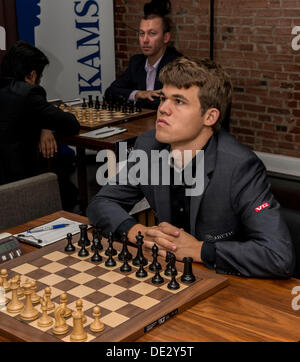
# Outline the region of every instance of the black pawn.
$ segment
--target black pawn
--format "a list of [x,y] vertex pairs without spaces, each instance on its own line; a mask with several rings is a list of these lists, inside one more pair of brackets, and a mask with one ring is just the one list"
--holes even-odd
[[99,96],[96,96],[95,107],[95,109],[99,110],[100,108]]
[[80,224],[82,225],[79,225],[80,231],[80,238],[78,242],[78,245],[81,246],[84,244],[85,246],[89,246],[90,244],[90,240],[89,240],[87,231],[88,225],[84,224]]
[[191,257],[185,257],[183,258],[184,264],[184,271],[182,276],[181,277],[181,281],[188,284],[193,283],[195,280],[196,279],[192,271],[192,266],[193,258]]
[[93,240],[94,244],[94,254],[91,259],[92,262],[100,262],[102,261],[102,257],[103,256],[99,255],[99,243],[100,243],[98,239],[95,239]]
[[160,270],[162,269],[161,264],[157,261],[158,255],[158,248],[156,244],[154,244],[152,248],[152,251],[153,261],[151,265],[149,267],[150,270],[155,272],[156,270],[157,272],[157,267],[159,271]]
[[142,255],[140,258],[139,268],[136,273],[136,277],[141,278],[143,278],[147,276],[148,274],[146,270],[144,268]]
[[116,265],[116,261],[114,260],[112,255],[110,254],[108,258],[105,262],[105,266],[112,267]]
[[168,262],[168,263],[165,270],[164,274],[167,276],[172,276],[172,255],[175,255],[169,251],[167,251],[166,258],[166,260],[164,261]]
[[124,262],[124,264],[120,267],[120,271],[123,272],[130,272],[132,269],[130,265],[129,266],[128,261],[125,257]]
[[171,281],[167,284],[168,289],[172,290],[176,290],[180,288],[180,286],[176,279],[176,275],[177,273],[175,269],[173,267],[172,269],[172,277]]
[[122,261],[124,261],[126,259],[127,261],[132,259],[132,254],[129,252],[128,247],[128,241],[127,234],[125,232],[122,234],[121,241],[122,245],[123,243],[123,247],[122,249],[118,256],[118,259]]
[[97,243],[98,251],[99,251],[103,250],[103,246],[101,242],[102,238],[101,230],[99,229],[94,229],[93,232],[93,237],[91,250],[94,251],[95,245],[95,243]]
[[106,251],[105,250],[105,255],[108,256],[112,255],[112,256],[117,254],[117,250],[113,248],[113,234],[114,233],[110,232],[108,237],[108,241],[109,245]]
[[85,98],[83,98],[82,108],[87,108],[87,106]]
[[75,251],[75,247],[72,243],[72,235],[73,234],[69,233],[67,235],[67,240],[68,242],[64,250],[67,252],[73,252]]
[[89,98],[88,102],[88,106],[89,108],[93,108],[94,104],[93,102],[92,95],[89,95],[88,98]]
[[137,254],[133,261],[132,260],[133,265],[138,266],[140,265],[140,259],[145,267],[146,264],[147,265],[148,262],[146,258],[144,257],[142,249],[143,243],[144,245],[143,238],[144,238],[140,231],[139,231],[137,236],[136,237],[136,244],[138,248]]
[[157,265],[156,267],[156,272],[154,276],[152,278],[152,283],[155,284],[162,284],[164,281],[163,277],[161,276],[159,271],[160,271],[159,267]]
[[81,246],[81,248],[78,253],[78,256],[81,257],[85,257],[89,256],[89,253],[85,246],[85,244],[84,242]]

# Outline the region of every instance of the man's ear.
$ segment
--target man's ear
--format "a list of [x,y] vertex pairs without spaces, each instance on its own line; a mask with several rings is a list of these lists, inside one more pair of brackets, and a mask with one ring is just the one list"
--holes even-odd
[[171,35],[170,32],[165,32],[164,35],[164,43],[167,44],[170,40]]
[[35,70],[32,70],[29,74],[25,76],[25,81],[29,83],[34,85],[37,77],[37,74]]
[[212,127],[218,120],[220,116],[220,112],[218,109],[214,108],[210,108],[205,112],[204,119],[204,125],[209,126],[207,127]]

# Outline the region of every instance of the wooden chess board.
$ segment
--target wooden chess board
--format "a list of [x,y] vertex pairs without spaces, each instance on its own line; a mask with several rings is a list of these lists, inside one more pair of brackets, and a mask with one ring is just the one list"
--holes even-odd
[[[197,280],[191,284],[183,284],[180,280],[183,270],[183,263],[177,262],[176,267],[178,271],[177,280],[181,287],[176,290],[170,290],[166,287],[171,278],[163,274],[166,263],[159,256],[159,261],[162,265],[163,284],[157,285],[152,284],[151,279],[155,274],[147,268],[152,261],[151,253],[144,252],[145,256],[148,260],[148,264],[145,268],[149,275],[144,278],[137,278],[135,274],[138,268],[129,263],[132,267],[132,272],[122,273],[119,268],[123,263],[114,255],[117,264],[113,267],[106,267],[104,263],[108,258],[105,254],[108,245],[106,241],[101,240],[104,248],[100,254],[103,258],[103,262],[97,263],[89,261],[93,253],[88,246],[87,249],[91,254],[83,259],[78,256],[79,247],[76,242],[79,238],[79,234],[72,237],[77,251],[70,253],[65,253],[66,239],[51,245],[2,264],[1,268],[8,269],[8,280],[16,275],[21,275],[22,284],[26,279],[35,280],[37,285],[36,294],[43,297],[45,288],[50,286],[52,291],[51,299],[57,308],[62,293],[67,293],[68,300],[67,305],[71,310],[75,310],[75,304],[78,299],[83,300],[83,311],[87,319],[84,327],[87,333],[87,341],[108,341],[112,342],[125,341],[132,341],[156,326],[163,323],[173,316],[183,311],[203,299],[213,294],[228,285],[228,281],[225,277],[218,275],[213,272],[205,271],[194,268],[193,272]],[[16,341],[70,341],[74,318],[70,317],[66,321],[70,328],[66,335],[58,336],[52,332],[53,325],[47,328],[38,327],[37,320],[29,322],[22,321],[18,314],[14,315],[7,312],[5,305],[0,306],[0,329],[3,334]],[[89,326],[93,321],[93,309],[97,304],[101,309],[101,320],[105,326],[104,330],[98,334],[90,331]],[[129,246],[130,251],[134,258],[138,249]],[[121,251],[121,244],[114,242],[114,248]],[[5,294],[10,300],[12,291]],[[35,307],[41,312],[40,304]],[[48,314],[54,318],[54,311]]]
[[62,106],[62,109],[75,115],[82,129],[92,130],[100,128],[102,126],[107,126],[120,123],[126,122],[130,120],[142,118],[146,116],[156,116],[156,110],[143,109],[139,112],[135,111],[131,114],[129,111],[125,113],[121,111],[111,111],[107,109],[99,109],[98,111],[94,108],[83,108],[80,106]]

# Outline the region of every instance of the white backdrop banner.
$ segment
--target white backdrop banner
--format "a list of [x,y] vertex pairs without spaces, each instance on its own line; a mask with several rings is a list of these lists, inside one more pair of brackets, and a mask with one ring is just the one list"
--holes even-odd
[[68,0],[17,0],[17,13],[19,29],[19,38],[26,40],[34,44],[44,52],[49,58],[50,64],[45,70],[42,83],[47,92],[48,98],[59,98],[65,101],[85,97],[98,95],[101,99],[106,89],[115,78],[114,28],[113,17],[113,0],[84,0],[80,1]]

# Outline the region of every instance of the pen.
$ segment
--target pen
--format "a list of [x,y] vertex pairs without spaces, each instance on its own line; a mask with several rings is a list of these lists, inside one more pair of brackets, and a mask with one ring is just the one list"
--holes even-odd
[[114,129],[102,132],[97,133],[94,135],[100,135],[113,132],[118,131],[123,132],[127,130],[123,129],[117,128],[115,129]]
[[101,132],[96,133],[95,135],[99,135],[104,134],[115,131],[115,128],[114,128]]
[[45,231],[52,230],[65,227],[69,225],[70,224],[59,224],[55,225],[46,227],[42,227],[36,228],[29,230],[25,231],[28,233],[32,233]]

